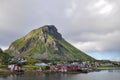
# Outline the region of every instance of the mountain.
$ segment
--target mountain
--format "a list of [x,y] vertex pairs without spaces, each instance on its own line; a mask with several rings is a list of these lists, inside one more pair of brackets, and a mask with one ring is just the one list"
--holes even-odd
[[83,60],[81,61],[89,60],[93,60],[95,59],[87,55],[83,52],[79,50],[66,41],[62,36],[57,30],[55,26],[53,25],[45,25],[37,29],[35,29],[33,30],[23,37],[11,43],[11,44],[7,50],[5,51],[8,53],[10,53],[10,55],[15,56],[29,57],[37,59],[54,60]]

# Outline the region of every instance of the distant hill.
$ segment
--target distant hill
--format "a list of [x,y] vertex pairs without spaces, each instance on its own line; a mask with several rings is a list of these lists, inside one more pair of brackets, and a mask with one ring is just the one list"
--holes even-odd
[[9,54],[8,53],[4,53],[2,49],[0,47],[0,64],[7,64],[8,63],[10,58],[11,58]]
[[11,53],[9,54],[13,56],[19,56],[17,55],[24,57],[28,57],[37,59],[54,60],[79,60],[83,61],[90,60],[95,60],[95,59],[87,55],[83,52],[79,50],[73,46],[64,39],[63,39],[61,34],[59,33],[54,25],[46,25],[41,27],[37,29],[35,29],[33,30],[23,37],[11,43],[11,44],[7,50],[6,51],[7,53]]
[[0,61],[1,63],[4,55],[2,49],[0,47]]
[[0,53],[3,53],[3,51],[0,47]]

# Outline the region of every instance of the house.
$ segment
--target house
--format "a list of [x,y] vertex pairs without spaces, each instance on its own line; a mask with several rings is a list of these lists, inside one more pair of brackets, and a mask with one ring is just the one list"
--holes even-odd
[[58,67],[53,65],[51,66],[50,67],[50,71],[58,71],[60,69],[56,68]]
[[48,66],[48,64],[44,63],[37,63],[34,65],[39,66]]
[[17,71],[21,70],[21,67],[16,64],[10,64],[12,65],[8,65],[8,68],[12,71]]
[[23,63],[28,61],[23,57],[15,57],[10,60],[12,61],[16,61],[20,63]]
[[68,65],[67,67],[68,71],[77,71],[78,69],[78,65]]
[[60,66],[59,71],[63,72],[67,72],[68,68],[67,69],[67,65],[61,65],[61,68]]
[[80,63],[76,62],[74,62],[70,64],[74,65],[78,65]]

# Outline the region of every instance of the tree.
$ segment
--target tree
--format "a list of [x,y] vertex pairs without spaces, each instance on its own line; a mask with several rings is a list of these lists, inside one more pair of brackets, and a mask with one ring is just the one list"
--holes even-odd
[[10,56],[6,53],[2,53],[4,54],[2,60],[2,61],[4,64],[8,64],[11,58],[11,56]]

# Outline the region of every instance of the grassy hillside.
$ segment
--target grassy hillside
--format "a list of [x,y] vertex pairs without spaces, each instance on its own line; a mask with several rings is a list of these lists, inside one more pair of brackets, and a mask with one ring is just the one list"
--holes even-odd
[[73,46],[65,40],[62,37],[62,36],[53,25],[46,25],[37,29],[33,30],[29,33],[23,37],[13,42],[12,43],[9,48],[9,49],[5,51],[8,53],[10,53],[10,55],[15,56],[31,57],[32,58],[38,59],[55,60],[79,60],[83,61],[88,60],[94,60],[93,58],[87,55],[83,52],[79,50]]

